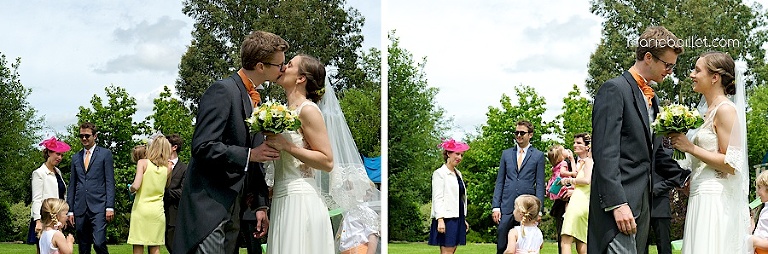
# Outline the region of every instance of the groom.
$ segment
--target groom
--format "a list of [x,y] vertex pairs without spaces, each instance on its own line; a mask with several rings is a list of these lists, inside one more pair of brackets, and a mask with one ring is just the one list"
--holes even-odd
[[588,253],[647,253],[647,244],[650,216],[650,192],[652,170],[664,179],[671,179],[675,185],[681,187],[690,172],[684,170],[662,149],[662,139],[653,132],[650,126],[659,110],[659,103],[650,85],[661,82],[671,73],[683,49],[677,37],[665,28],[658,26],[648,28],[639,38],[634,65],[620,76],[609,80],[600,87],[595,98],[592,120],[593,128],[593,147],[594,169],[592,176],[588,230]]
[[254,106],[260,104],[260,96],[255,87],[268,80],[275,81],[284,71],[285,52],[289,47],[287,42],[275,34],[257,30],[246,37],[241,47],[241,69],[230,77],[217,81],[209,87],[201,98],[192,143],[192,156],[183,187],[173,248],[176,253],[238,253],[236,242],[239,231],[242,210],[240,206],[242,198],[247,197],[247,205],[255,211],[257,223],[256,234],[252,237],[262,237],[267,233],[269,222],[266,213],[266,201],[268,193],[262,172],[260,162],[275,160],[279,158],[279,152],[263,143],[263,135],[252,135],[244,119],[250,117]]

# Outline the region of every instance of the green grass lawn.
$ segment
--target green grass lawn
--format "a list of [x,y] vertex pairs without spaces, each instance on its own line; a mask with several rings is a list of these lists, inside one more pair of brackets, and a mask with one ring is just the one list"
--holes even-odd
[[[388,253],[393,254],[430,254],[439,253],[439,247],[435,246],[430,246],[423,242],[421,243],[388,243]],[[473,243],[469,243],[466,245],[458,247],[456,253],[495,253],[496,249],[496,244],[480,243],[479,244]],[[545,242],[544,247],[541,252],[543,254],[557,254],[557,244],[554,242]],[[657,253],[655,246],[651,246],[649,252],[649,253],[653,254]],[[674,250],[673,254],[679,254],[680,250]],[[574,253],[576,253],[574,249]]]
[[[14,243],[0,243],[0,253],[35,253],[35,245],[20,244]],[[121,245],[108,245],[108,249],[111,254],[132,254],[132,245],[123,244]],[[161,249],[160,253],[164,254],[168,254],[168,252],[164,246]],[[240,250],[240,254],[247,254],[246,249],[242,248]],[[76,243],[74,246],[74,253],[78,253],[78,247]],[[146,254],[146,248],[145,251]]]

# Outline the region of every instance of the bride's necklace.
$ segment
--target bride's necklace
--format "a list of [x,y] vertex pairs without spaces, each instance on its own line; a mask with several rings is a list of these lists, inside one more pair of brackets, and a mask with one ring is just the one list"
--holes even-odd
[[296,109],[302,104],[306,101],[308,100],[305,99],[303,100],[301,100],[296,103],[293,103],[289,105],[289,108],[291,108],[295,110]]
[[716,98],[717,102],[715,102],[713,101],[712,105],[708,105],[707,110],[705,114],[705,117],[709,116],[712,111],[713,110],[721,103],[726,100],[727,100],[727,98],[723,99],[719,99],[721,98],[720,97]]

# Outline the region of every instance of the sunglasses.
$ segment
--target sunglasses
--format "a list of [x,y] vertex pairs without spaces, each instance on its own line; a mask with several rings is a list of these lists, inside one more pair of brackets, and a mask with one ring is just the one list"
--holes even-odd
[[528,134],[530,132],[524,131],[516,131],[512,133],[516,134],[514,135],[520,136]]
[[89,134],[80,134],[79,137],[81,139],[88,139],[93,135]]

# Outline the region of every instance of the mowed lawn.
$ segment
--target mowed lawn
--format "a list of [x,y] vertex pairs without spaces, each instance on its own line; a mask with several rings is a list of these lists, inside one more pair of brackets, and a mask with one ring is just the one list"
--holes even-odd
[[[423,243],[388,243],[388,253],[393,254],[432,254],[439,253],[439,247],[427,245],[428,244],[421,242]],[[459,246],[457,249],[456,253],[495,253],[496,249],[496,244],[480,243],[468,243],[467,245]],[[544,247],[540,253],[545,254],[557,254],[557,244],[554,242],[545,242]],[[658,253],[655,246],[651,246],[649,252],[649,253],[654,254]],[[674,250],[673,254],[679,254],[680,250]],[[576,253],[574,249],[574,253]]]
[[[35,246],[33,245],[22,244],[12,243],[0,243],[0,253],[35,253]],[[108,245],[108,249],[111,254],[132,254],[133,246],[126,244],[122,244],[120,245]],[[168,252],[164,246],[160,249],[160,253],[164,254],[168,254]],[[240,254],[245,254],[247,253],[246,249],[242,248],[240,250]],[[74,249],[75,249],[74,253],[78,253],[78,247],[75,243]],[[94,254],[96,252],[90,251]],[[144,252],[146,254],[146,248]]]

